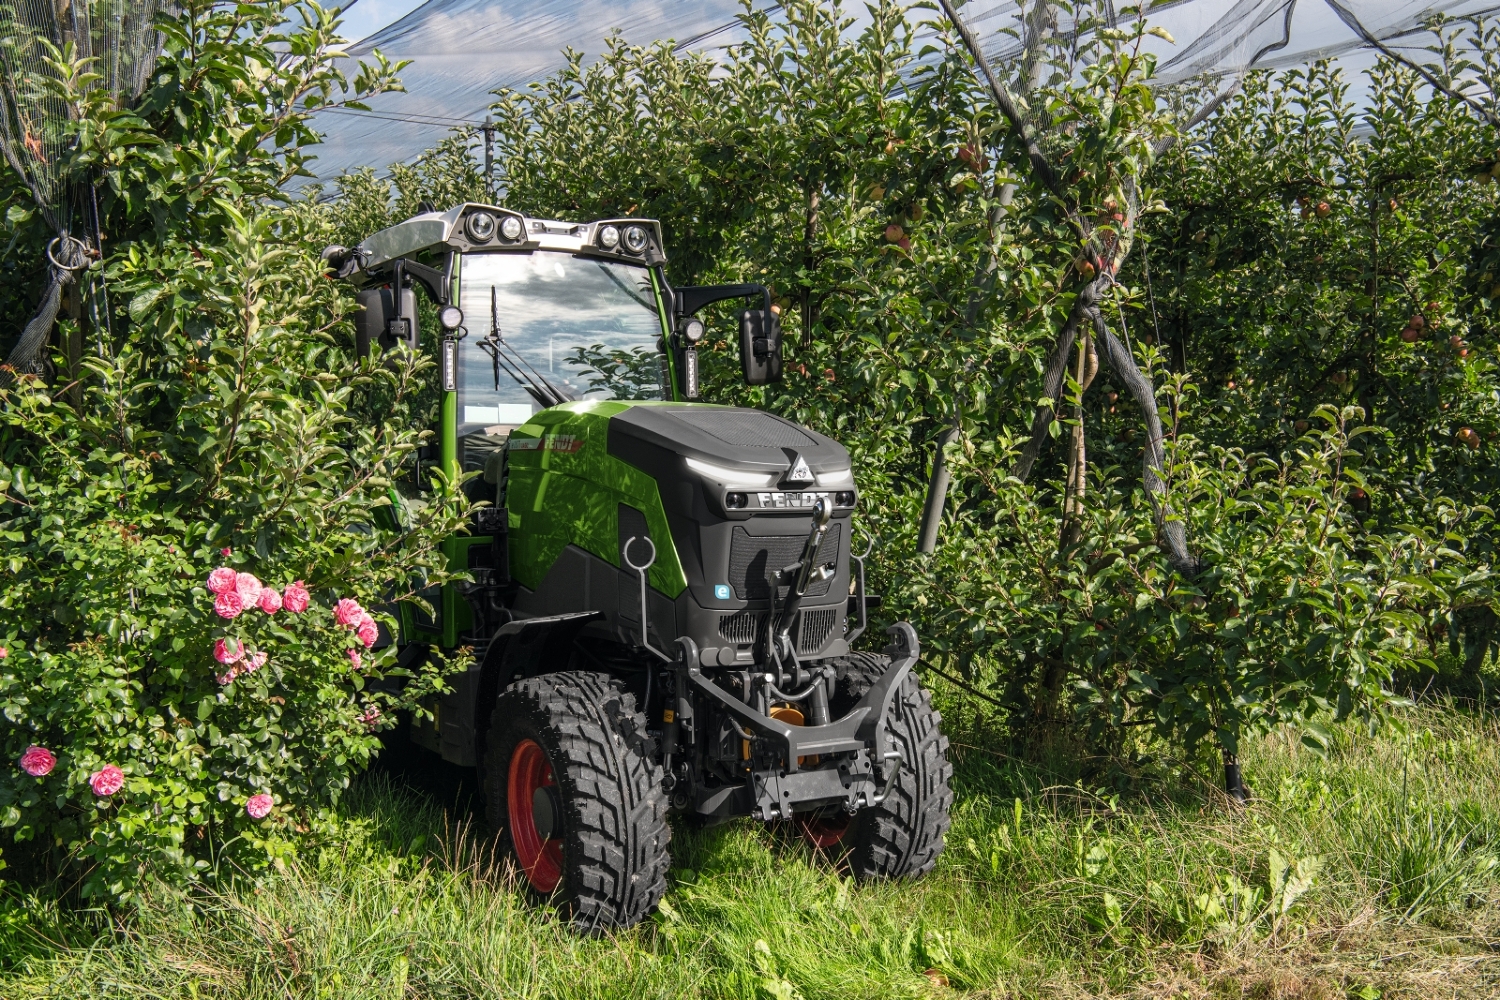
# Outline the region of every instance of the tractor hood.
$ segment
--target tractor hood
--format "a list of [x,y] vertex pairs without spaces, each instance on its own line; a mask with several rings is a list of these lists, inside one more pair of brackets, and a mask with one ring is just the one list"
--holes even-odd
[[778,416],[759,410],[698,404],[633,406],[609,419],[608,453],[664,482],[688,477],[705,479],[734,489],[853,489],[850,455],[840,443]]

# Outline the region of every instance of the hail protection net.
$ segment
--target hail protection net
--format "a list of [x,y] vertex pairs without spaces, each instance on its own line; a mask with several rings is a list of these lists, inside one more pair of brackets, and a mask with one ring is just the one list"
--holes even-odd
[[0,136],[12,166],[28,181],[41,207],[58,215],[59,226],[66,228],[67,207],[58,170],[69,143],[67,107],[57,93],[58,61],[70,47],[77,57],[89,59],[88,72],[98,74],[118,106],[128,106],[141,92],[154,66],[160,39],[153,26],[160,0],[0,0],[0,95],[5,99],[0,115]]
[[[313,169],[324,180],[362,166],[379,168],[415,157],[453,127],[480,126],[495,89],[523,87],[560,69],[568,47],[595,56],[613,31],[633,45],[673,39],[678,49],[713,51],[740,40],[740,0],[663,3],[658,0],[429,0],[405,16],[349,47],[352,55],[366,55],[377,48],[391,58],[413,61],[401,74],[407,93],[384,95],[372,101],[370,112],[340,111],[325,114],[317,124],[327,138]],[[1169,31],[1176,43],[1153,39],[1162,84],[1229,79],[1251,67],[1282,68],[1324,58],[1343,58],[1353,66],[1372,58],[1370,38],[1421,59],[1430,40],[1422,25],[1434,14],[1467,15],[1500,9],[1490,0],[1167,0],[1150,7],[1149,20]],[[1026,64],[1028,53],[1071,35],[1078,25],[1073,10],[1091,6],[1032,0],[970,0],[960,10],[995,66],[1012,72]],[[915,23],[935,17],[931,4],[911,11]],[[861,25],[864,5],[846,2],[846,13]],[[777,5],[756,1],[754,8],[774,10]],[[1104,4],[1107,16],[1124,4]]]

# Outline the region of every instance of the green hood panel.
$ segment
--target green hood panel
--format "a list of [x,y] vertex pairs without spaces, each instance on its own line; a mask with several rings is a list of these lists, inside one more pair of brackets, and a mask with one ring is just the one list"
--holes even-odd
[[[538,413],[511,434],[508,447],[508,483],[506,501],[509,513],[511,574],[525,587],[535,589],[567,545],[572,544],[623,570],[619,550],[619,506],[623,503],[643,512],[658,554],[648,577],[653,588],[674,600],[688,585],[675,547],[656,482],[650,475],[608,454],[608,430],[610,418],[634,406],[684,405],[625,401],[579,401],[560,405]],[[645,548],[632,549],[632,558],[643,558]]]

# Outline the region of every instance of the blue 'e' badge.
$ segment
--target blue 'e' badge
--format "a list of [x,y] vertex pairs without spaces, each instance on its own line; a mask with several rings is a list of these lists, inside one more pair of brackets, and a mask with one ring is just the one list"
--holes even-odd
[[726,584],[715,585],[714,592],[716,599],[725,600],[730,599],[731,595],[730,587]]

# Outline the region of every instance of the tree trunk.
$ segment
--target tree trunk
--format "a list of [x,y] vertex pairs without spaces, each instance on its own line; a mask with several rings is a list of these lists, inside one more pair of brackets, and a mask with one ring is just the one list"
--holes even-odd
[[1152,505],[1158,531],[1165,545],[1168,560],[1177,570],[1187,576],[1195,576],[1201,568],[1197,559],[1189,553],[1184,523],[1161,498],[1166,491],[1163,434],[1152,383],[1146,378],[1128,352],[1106,327],[1096,309],[1092,316],[1107,361],[1134,397],[1143,414],[1148,433],[1143,456],[1143,482],[1146,494]]
[[[940,435],[938,440],[919,533],[918,552],[929,553],[935,550],[950,481],[944,450],[960,434],[958,401],[955,400],[954,424]],[[971,330],[975,328],[982,303],[991,290],[998,261],[993,251],[994,231],[999,227],[1013,200],[1016,185],[1007,182],[999,189],[997,201],[990,218],[991,243],[975,273],[970,288],[964,316],[965,326]]]
[[59,333],[67,363],[67,381],[73,384],[66,395],[70,403],[75,409],[81,409],[83,403],[80,365],[83,355],[87,323],[82,301],[84,290],[80,282],[75,281],[64,294],[60,309],[72,322],[72,329],[64,335],[60,326]]
[[946,429],[937,440],[931,475],[919,533],[918,552],[926,554],[935,551],[942,516],[951,477],[946,464],[945,447],[959,437],[960,428],[955,425]]
[[[806,208],[803,244],[803,270],[806,275],[814,274],[816,262],[813,245],[819,225],[820,193],[815,183],[809,180],[805,188]],[[802,330],[802,348],[810,348],[813,342],[813,327],[817,320],[817,310],[812,288],[804,283],[800,295]]]
[[1243,781],[1241,766],[1236,755],[1225,750],[1223,754],[1223,760],[1225,781],[1224,785],[1226,794],[1232,803],[1243,804],[1249,800],[1249,792]]
[[1012,471],[1013,476],[1023,481],[1027,479],[1046,440],[1054,414],[1054,408],[1061,393],[1067,363],[1081,326],[1089,320],[1089,313],[1095,305],[1100,294],[1099,283],[1102,279],[1097,279],[1080,289],[1067,320],[1059,331],[1044,377],[1042,395],[1051,400],[1051,404],[1038,405],[1034,415],[1030,439],[1023,448]]
[[1380,312],[1379,299],[1379,263],[1378,252],[1380,199],[1382,193],[1373,187],[1368,191],[1370,236],[1370,273],[1367,285],[1367,293],[1371,302],[1370,326],[1361,356],[1359,379],[1359,396],[1367,424],[1374,424],[1374,394],[1377,359],[1378,329]]
[[1060,534],[1060,549],[1066,550],[1076,543],[1081,533],[1082,519],[1082,504],[1086,483],[1086,452],[1083,395],[1097,373],[1099,361],[1091,336],[1086,332],[1078,347],[1078,358],[1075,380],[1079,388],[1078,402],[1075,407],[1075,421],[1070,438],[1062,528]]

